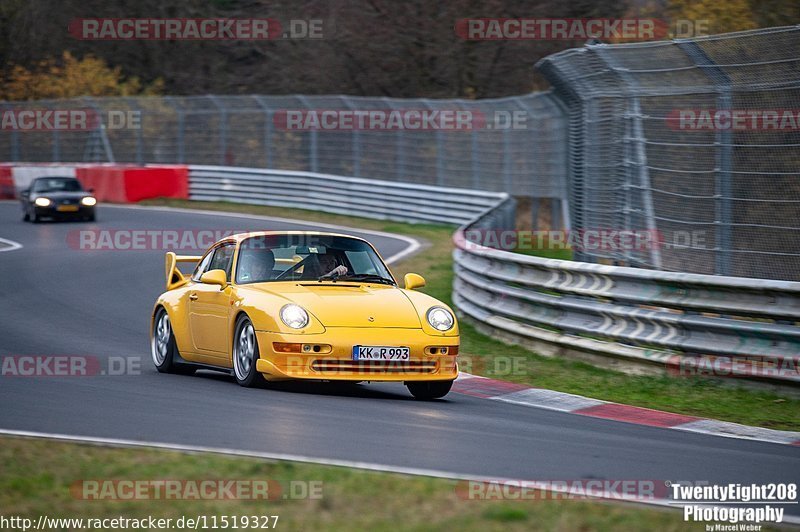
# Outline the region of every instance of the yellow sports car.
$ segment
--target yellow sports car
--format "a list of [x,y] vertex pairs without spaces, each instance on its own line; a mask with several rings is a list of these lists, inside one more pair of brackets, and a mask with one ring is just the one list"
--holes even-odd
[[[166,290],[156,301],[151,322],[151,354],[158,372],[192,373],[199,368],[231,371],[240,385],[253,388],[267,380],[301,379],[404,382],[415,399],[434,399],[447,395],[458,372],[459,331],[454,314],[448,306],[427,295],[413,290],[426,284],[422,276],[408,273],[402,290],[372,245],[363,239],[339,234],[308,232],[258,232],[233,235],[217,242],[202,256],[178,256],[170,251],[166,255]],[[181,273],[178,263],[197,262],[192,275]]]

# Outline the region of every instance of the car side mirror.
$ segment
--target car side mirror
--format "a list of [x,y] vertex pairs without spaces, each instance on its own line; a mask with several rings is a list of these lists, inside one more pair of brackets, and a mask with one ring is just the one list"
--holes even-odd
[[30,193],[30,189],[24,189],[20,191],[20,196],[23,197],[29,197]]
[[227,276],[224,270],[220,269],[215,269],[206,272],[200,276],[200,280],[202,284],[218,285],[222,288],[224,288],[228,285],[227,280]]
[[404,277],[404,285],[405,289],[412,290],[418,288],[425,287],[426,283],[425,279],[420,275],[413,273],[407,273]]
[[85,191],[91,194],[93,194],[95,190],[93,189],[95,188],[89,188]]

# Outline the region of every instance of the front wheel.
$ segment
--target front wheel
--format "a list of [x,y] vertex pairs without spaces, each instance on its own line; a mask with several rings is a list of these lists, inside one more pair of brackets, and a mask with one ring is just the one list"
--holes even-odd
[[407,382],[406,385],[413,396],[419,400],[429,400],[441,398],[448,394],[451,389],[453,383],[452,379],[447,381],[431,381]]
[[178,355],[178,351],[169,316],[164,308],[160,308],[156,314],[154,321],[151,343],[151,355],[156,369],[161,373],[193,374],[195,370],[194,368],[176,363],[174,359]]
[[234,375],[238,384],[244,387],[250,388],[262,386],[265,382],[263,376],[256,370],[256,363],[259,358],[259,350],[254,328],[251,321],[246,315],[242,315],[238,320],[235,329],[233,344],[233,357]]

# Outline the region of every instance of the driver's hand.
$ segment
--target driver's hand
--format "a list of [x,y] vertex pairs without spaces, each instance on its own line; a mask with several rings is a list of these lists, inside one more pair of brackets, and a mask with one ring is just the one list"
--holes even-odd
[[346,275],[348,271],[346,267],[342,265],[339,265],[331,271],[328,275],[331,276],[341,276]]

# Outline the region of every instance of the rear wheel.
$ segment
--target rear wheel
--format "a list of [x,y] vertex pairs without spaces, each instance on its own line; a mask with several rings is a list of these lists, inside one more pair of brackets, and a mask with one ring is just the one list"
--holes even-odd
[[155,366],[158,371],[162,373],[175,373],[189,375],[195,373],[195,368],[182,364],[176,363],[175,359],[179,354],[176,343],[169,316],[164,308],[160,308],[157,312],[154,321],[151,343],[151,355]]
[[429,400],[441,398],[448,394],[451,389],[453,383],[452,379],[447,381],[431,381],[407,382],[406,385],[413,396],[419,400]]
[[254,328],[251,321],[246,315],[242,315],[237,322],[233,342],[233,357],[234,375],[238,384],[244,387],[259,387],[263,385],[265,381],[262,375],[257,371],[256,362],[259,358],[259,350]]

